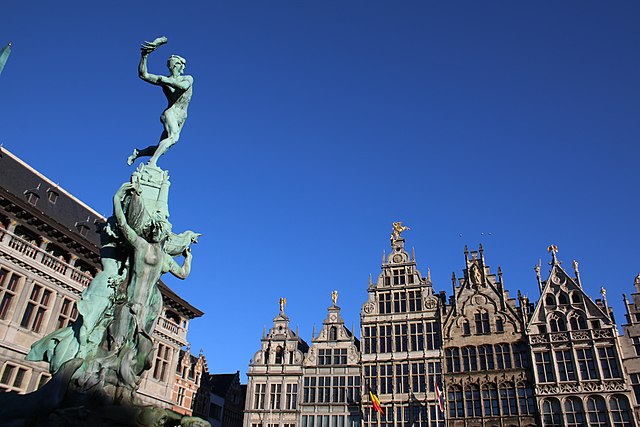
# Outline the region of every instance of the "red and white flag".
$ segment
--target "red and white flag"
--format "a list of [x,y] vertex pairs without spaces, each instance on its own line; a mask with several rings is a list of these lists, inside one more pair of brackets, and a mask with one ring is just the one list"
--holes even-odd
[[434,378],[434,383],[436,396],[438,403],[438,404],[440,411],[444,414],[445,410],[445,406],[444,395],[442,391],[439,386],[437,379]]

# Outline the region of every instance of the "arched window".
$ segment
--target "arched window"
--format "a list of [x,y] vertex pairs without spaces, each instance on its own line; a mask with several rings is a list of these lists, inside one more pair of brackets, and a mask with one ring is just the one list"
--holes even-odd
[[571,295],[571,302],[577,304],[582,302],[582,298],[578,291],[574,291]]
[[583,427],[585,424],[585,418],[584,418],[582,402],[579,398],[573,397],[568,397],[564,404],[564,410],[567,424],[566,427]]
[[269,360],[270,348],[267,348],[264,352],[264,361],[265,365],[269,364]]
[[547,295],[545,298],[545,304],[548,306],[555,306],[556,304],[556,300],[554,295],[552,294],[547,294]]
[[462,350],[462,354],[463,372],[477,371],[478,368],[477,363],[476,351],[475,347],[464,347]]
[[466,387],[465,392],[465,396],[467,417],[482,417],[482,403],[480,395],[480,390],[479,386],[475,384],[471,384]]
[[613,427],[631,427],[631,413],[629,403],[626,396],[622,395],[613,395],[610,400],[610,411],[613,423]]
[[542,411],[543,425],[546,427],[563,427],[562,416],[561,408],[558,399],[554,398],[544,399],[542,406]]
[[516,390],[514,384],[510,382],[505,382],[500,385],[499,393],[501,402],[502,415],[518,415],[518,408],[516,394]]
[[524,382],[517,383],[517,393],[521,415],[532,414],[536,414],[536,408],[533,389],[527,386]]
[[337,329],[335,326],[331,326],[329,330],[329,340],[334,341],[338,340],[337,339]]
[[558,298],[559,304],[561,305],[565,305],[569,303],[569,299],[567,294],[563,292],[561,292]]
[[587,422],[590,427],[610,427],[607,408],[604,399],[600,396],[589,396],[587,399]]
[[464,416],[463,395],[461,386],[455,385],[449,387],[448,392],[448,400],[449,414],[450,418],[463,418]]
[[569,319],[571,330],[580,330],[587,329],[586,321],[583,315],[575,312],[573,312],[572,314],[571,312]]
[[495,345],[496,363],[498,369],[508,369],[512,368],[512,362],[509,344],[503,343],[505,344],[499,344]]
[[494,359],[493,354],[493,347],[490,345],[483,345],[478,348],[479,360],[480,370],[484,370],[495,369]]
[[283,362],[283,357],[284,351],[282,347],[280,346],[279,345],[276,349],[275,362],[277,364],[282,364]]
[[549,322],[550,324],[551,332],[557,332],[566,331],[566,324],[564,319],[558,315],[554,314],[551,318]]
[[500,415],[499,406],[498,393],[496,385],[492,383],[482,385],[482,398],[484,410],[484,415],[489,416]]

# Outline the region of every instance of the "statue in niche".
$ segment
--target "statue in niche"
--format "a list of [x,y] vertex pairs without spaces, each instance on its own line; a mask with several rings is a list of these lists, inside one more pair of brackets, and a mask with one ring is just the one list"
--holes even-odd
[[143,43],[141,47],[141,59],[139,65],[139,77],[146,82],[156,85],[161,86],[169,104],[160,117],[164,129],[159,144],[142,149],[135,149],[126,162],[131,166],[138,157],[150,157],[148,164],[155,167],[159,158],[173,145],[178,142],[182,128],[187,117],[187,110],[192,94],[193,77],[188,75],[183,75],[187,60],[177,55],[171,55],[166,63],[170,73],[167,77],[148,73],[147,68],[147,57],[160,46],[167,43],[167,38],[163,36],[152,41]]

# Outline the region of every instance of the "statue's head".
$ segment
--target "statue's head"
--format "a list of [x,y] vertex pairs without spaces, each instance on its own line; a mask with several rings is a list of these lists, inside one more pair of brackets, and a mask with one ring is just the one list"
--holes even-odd
[[171,231],[171,225],[165,216],[158,212],[150,218],[143,228],[143,232],[145,236],[146,240],[152,243],[159,243],[165,241],[169,235]]
[[167,66],[171,73],[175,75],[179,75],[183,73],[186,65],[186,59],[180,56],[176,55],[171,55],[167,61]]

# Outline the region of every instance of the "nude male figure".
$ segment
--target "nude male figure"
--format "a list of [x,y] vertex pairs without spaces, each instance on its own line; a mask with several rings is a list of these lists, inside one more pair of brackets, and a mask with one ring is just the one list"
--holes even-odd
[[192,94],[193,77],[188,75],[183,75],[186,63],[185,59],[177,55],[171,55],[168,60],[169,76],[151,75],[147,70],[147,59],[151,52],[167,42],[167,37],[159,37],[153,41],[143,43],[141,47],[141,59],[139,65],[139,76],[142,80],[161,87],[168,101],[168,106],[163,112],[160,119],[165,127],[158,145],[150,146],[144,149],[135,149],[127,161],[130,166],[137,158],[147,156],[151,157],[148,163],[151,166],[157,166],[157,160],[162,155],[173,145],[178,141],[182,127],[187,117],[187,110]]

